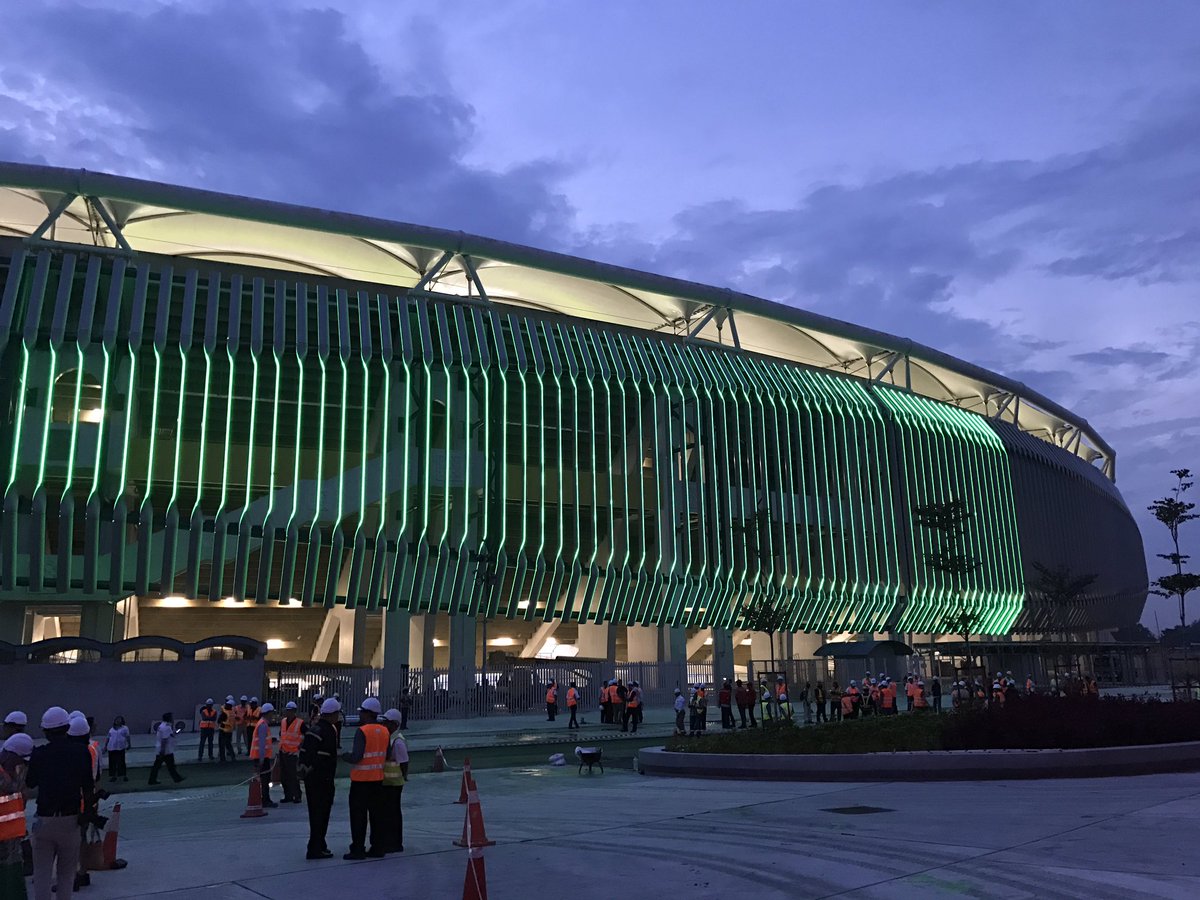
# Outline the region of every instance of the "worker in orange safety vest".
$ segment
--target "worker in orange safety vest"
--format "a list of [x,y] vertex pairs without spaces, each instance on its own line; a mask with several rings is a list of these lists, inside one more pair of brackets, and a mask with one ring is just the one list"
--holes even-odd
[[214,761],[214,745],[217,728],[218,712],[212,698],[208,698],[199,711],[199,731],[200,739],[198,757],[198,762],[202,761],[206,744],[208,749],[208,757],[210,761]]
[[299,717],[297,704],[290,700],[285,706],[285,714],[279,725],[279,757],[281,777],[284,795],[282,802],[299,804],[303,800],[301,792],[299,773],[299,752],[303,737],[307,730],[307,724]]
[[548,721],[554,721],[557,714],[557,681],[551,680],[547,687],[545,698]]
[[[384,857],[389,839],[385,833],[384,795],[383,790],[386,758],[389,746],[388,728],[377,721],[382,715],[382,706],[377,698],[367,697],[359,708],[359,726],[354,738],[353,749],[341,757],[352,765],[349,804],[351,839],[349,851],[343,858],[349,860]],[[367,848],[368,823],[370,827],[371,848]]]
[[274,746],[270,731],[269,714],[275,710],[270,702],[254,709],[257,716],[255,725],[251,736],[249,757],[260,780],[262,792],[262,807],[273,808],[277,806],[270,798],[271,773],[274,759]]
[[568,725],[568,728],[579,728],[579,724],[577,718],[577,714],[580,694],[576,682],[570,682],[566,696],[566,702],[570,717]]
[[26,835],[26,821],[24,792],[24,776],[29,757],[33,751],[33,739],[27,734],[15,731],[0,747],[0,897],[25,897],[25,886],[21,845]]

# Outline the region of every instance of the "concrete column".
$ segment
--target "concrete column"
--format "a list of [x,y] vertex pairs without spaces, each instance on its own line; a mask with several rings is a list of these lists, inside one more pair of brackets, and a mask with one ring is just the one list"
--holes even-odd
[[660,657],[660,639],[658,626],[634,626],[626,626],[626,637],[627,645],[625,662],[658,662]]
[[615,656],[616,630],[611,624],[590,624],[579,624],[576,645],[578,649],[578,656],[588,659],[598,659],[612,662]]
[[382,612],[383,630],[382,690],[389,696],[398,696],[401,688],[407,686],[409,663],[410,641],[410,613],[406,610],[386,610]]
[[686,629],[679,627],[663,627],[661,631],[662,645],[662,661],[672,663],[677,671],[675,677],[676,685],[686,694],[686,687],[689,682],[687,666],[688,658]]
[[464,711],[469,710],[468,699],[475,686],[476,662],[476,621],[474,617],[463,615],[450,616],[449,663],[449,691],[452,698],[460,702]]
[[713,682],[715,687],[720,685],[723,679],[734,679],[734,666],[732,634],[730,630],[719,628],[712,628]]
[[85,602],[81,608],[79,636],[105,642],[111,642],[115,639],[121,639],[124,635],[114,637],[115,615],[114,605],[106,602]]
[[0,603],[0,640],[14,644],[23,644],[28,642],[28,637],[26,629],[26,609],[23,603]]

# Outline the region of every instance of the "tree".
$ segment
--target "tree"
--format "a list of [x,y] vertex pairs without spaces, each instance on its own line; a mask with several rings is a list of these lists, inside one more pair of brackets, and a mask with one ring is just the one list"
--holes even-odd
[[[963,548],[967,524],[972,516],[965,502],[958,497],[945,502],[926,504],[917,508],[915,514],[916,524],[932,533],[934,547],[923,555],[928,568],[942,573],[948,577],[958,601],[955,612],[940,625],[948,632],[964,636],[968,671],[973,664],[970,654],[970,636],[978,622],[978,614],[968,608],[965,596],[967,576],[980,567],[981,562]],[[933,661],[931,648],[931,671]],[[933,639],[931,627],[931,644]]]
[[1050,610],[1052,624],[1057,625],[1064,635],[1069,635],[1069,624],[1066,613],[1070,606],[1080,599],[1098,576],[1094,573],[1076,575],[1065,563],[1052,567],[1039,562],[1034,562],[1033,567],[1037,575],[1034,587]]
[[769,636],[771,669],[775,671],[775,654],[774,635],[786,625],[787,609],[778,607],[764,596],[756,596],[746,602],[741,611],[743,629],[765,633]]
[[1172,539],[1173,552],[1156,555],[1175,567],[1175,572],[1155,579],[1150,593],[1165,597],[1177,597],[1179,602],[1180,629],[1186,630],[1186,598],[1189,593],[1200,588],[1200,575],[1184,571],[1183,564],[1191,557],[1181,552],[1179,532],[1182,525],[1200,516],[1192,511],[1195,507],[1194,503],[1182,500],[1183,496],[1193,485],[1190,469],[1177,469],[1170,472],[1176,479],[1176,485],[1167,496],[1154,501],[1148,508],[1162,524],[1166,526]]
[[1114,630],[1113,635],[1116,641],[1124,643],[1154,643],[1156,640],[1155,635],[1144,625],[1139,622],[1130,626],[1123,626]]

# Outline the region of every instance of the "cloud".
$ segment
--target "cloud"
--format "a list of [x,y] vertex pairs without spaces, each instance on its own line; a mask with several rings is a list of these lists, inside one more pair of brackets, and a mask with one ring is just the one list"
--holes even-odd
[[430,46],[443,38],[420,19],[404,25],[399,44],[427,48],[412,58],[422,68],[387,74],[368,54],[339,11],[221,1],[200,5],[155,5],[130,9],[75,3],[29,6],[0,32],[0,154],[9,158],[73,167],[91,167],[234,192],[540,242],[563,231],[573,212],[555,185],[565,171],[555,160],[537,158],[503,173],[466,165],[462,159],[478,136],[472,106],[453,93]]
[[1098,350],[1072,354],[1071,359],[1088,364],[1103,366],[1131,365],[1146,368],[1157,366],[1171,359],[1171,355],[1162,351],[1145,348],[1124,348],[1106,347]]

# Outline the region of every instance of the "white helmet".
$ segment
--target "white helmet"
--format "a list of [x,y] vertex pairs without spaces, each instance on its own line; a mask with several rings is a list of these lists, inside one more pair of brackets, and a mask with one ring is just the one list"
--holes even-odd
[[260,712],[264,714],[270,713],[274,711],[273,705],[269,702],[263,704],[260,708]]
[[383,711],[379,699],[372,697],[367,697],[360,705],[360,709],[363,710],[375,713],[377,715],[381,715]]
[[333,698],[328,698],[323,701],[320,707],[320,713],[324,715],[336,713],[341,711],[341,705],[339,701]]

